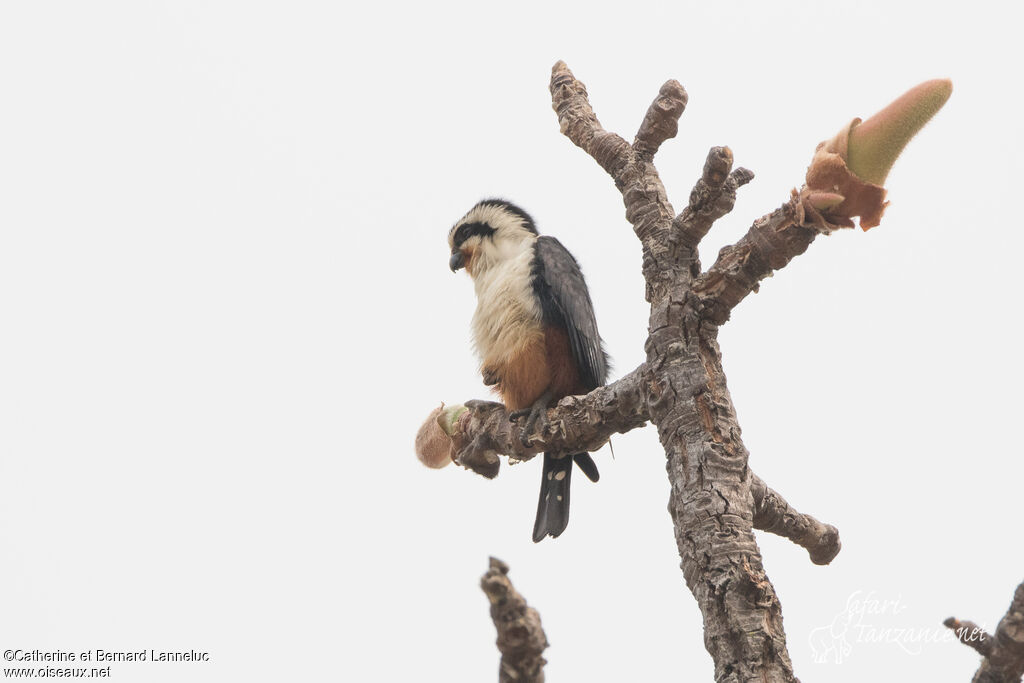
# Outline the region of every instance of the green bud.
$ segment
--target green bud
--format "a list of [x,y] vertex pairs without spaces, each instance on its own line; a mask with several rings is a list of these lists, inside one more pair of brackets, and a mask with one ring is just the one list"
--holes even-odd
[[935,79],[917,85],[870,118],[852,127],[849,134],[846,160],[848,168],[862,180],[881,186],[904,147],[941,108],[952,94],[952,82],[948,79]]

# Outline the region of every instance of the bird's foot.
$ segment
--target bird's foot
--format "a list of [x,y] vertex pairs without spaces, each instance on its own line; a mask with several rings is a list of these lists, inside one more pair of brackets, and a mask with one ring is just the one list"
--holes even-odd
[[531,408],[512,412],[509,416],[510,421],[515,422],[526,415],[526,420],[522,427],[520,434],[520,441],[525,448],[529,448],[532,441],[530,437],[538,421],[540,421],[540,431],[545,430],[548,424],[548,420],[546,412],[552,397],[551,392],[546,392],[532,404]]

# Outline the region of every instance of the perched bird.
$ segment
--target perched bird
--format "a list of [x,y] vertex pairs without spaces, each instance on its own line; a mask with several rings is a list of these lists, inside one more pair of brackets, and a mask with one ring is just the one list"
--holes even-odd
[[[450,268],[454,272],[464,267],[473,280],[478,301],[471,327],[485,385],[495,386],[514,420],[526,416],[521,438],[525,441],[538,419],[544,420],[547,406],[566,396],[584,394],[606,382],[608,361],[598,330],[589,293],[577,261],[555,237],[539,236],[533,220],[524,210],[504,200],[488,199],[478,203],[449,231]],[[574,460],[588,478],[597,482],[600,473],[588,452],[567,457],[544,453],[541,489],[533,535],[534,542],[561,535],[568,523],[570,480]]]

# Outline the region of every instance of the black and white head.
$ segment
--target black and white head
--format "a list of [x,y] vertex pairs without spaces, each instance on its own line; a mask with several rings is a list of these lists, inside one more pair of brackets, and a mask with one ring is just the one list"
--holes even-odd
[[464,267],[471,277],[497,263],[520,254],[532,245],[538,234],[532,218],[522,209],[508,201],[497,199],[487,199],[478,203],[450,229],[448,240],[451,253],[449,265],[453,272]]

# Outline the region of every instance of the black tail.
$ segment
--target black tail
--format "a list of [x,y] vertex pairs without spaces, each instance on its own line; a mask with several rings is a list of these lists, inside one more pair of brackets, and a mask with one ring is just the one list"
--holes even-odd
[[590,481],[595,482],[599,481],[600,476],[595,463],[589,453],[580,453],[573,456],[573,459]]
[[543,460],[542,481],[533,535],[533,542],[539,542],[547,536],[558,537],[568,525],[572,466],[574,460],[589,479],[596,482],[599,476],[596,465],[588,453],[577,454],[571,457],[556,457],[545,452]]

